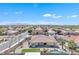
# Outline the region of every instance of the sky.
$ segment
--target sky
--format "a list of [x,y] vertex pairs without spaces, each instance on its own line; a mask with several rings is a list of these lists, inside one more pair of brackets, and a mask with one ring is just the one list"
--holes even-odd
[[47,24],[52,25],[50,24],[55,25],[79,25],[79,3],[0,3],[0,24],[16,24],[20,23],[25,24]]

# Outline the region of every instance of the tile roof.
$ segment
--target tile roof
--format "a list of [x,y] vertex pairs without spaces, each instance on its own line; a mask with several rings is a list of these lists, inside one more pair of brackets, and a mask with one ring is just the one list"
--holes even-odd
[[72,35],[68,37],[68,40],[73,40],[75,43],[79,43],[79,35]]
[[39,35],[35,35],[33,36],[32,36],[31,40],[29,41],[33,43],[36,42],[46,42],[44,43],[49,42],[56,42],[55,38],[52,36]]

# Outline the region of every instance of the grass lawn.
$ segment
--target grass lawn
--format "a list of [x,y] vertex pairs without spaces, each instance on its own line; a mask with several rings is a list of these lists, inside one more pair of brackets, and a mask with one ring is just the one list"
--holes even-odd
[[79,48],[77,48],[76,51],[77,52],[79,53]]
[[29,52],[40,52],[40,49],[38,48],[30,48],[28,49],[22,49],[22,53]]

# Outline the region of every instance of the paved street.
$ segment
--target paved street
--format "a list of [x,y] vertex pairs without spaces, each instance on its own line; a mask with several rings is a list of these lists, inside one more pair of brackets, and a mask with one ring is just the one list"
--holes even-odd
[[[9,38],[6,39],[10,39],[8,41],[1,44],[0,45],[0,51],[2,54],[2,51],[6,49],[11,47],[13,45],[20,42],[21,41],[25,40],[26,36],[27,38],[28,33],[26,32],[22,33],[17,36],[14,36],[13,38],[13,36]],[[26,43],[26,45],[27,45],[27,44]]]

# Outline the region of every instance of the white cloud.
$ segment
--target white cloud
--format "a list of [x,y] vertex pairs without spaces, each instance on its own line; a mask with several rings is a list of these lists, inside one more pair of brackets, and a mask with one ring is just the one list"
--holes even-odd
[[45,14],[42,16],[47,17],[51,17],[53,15],[51,14]]
[[75,18],[79,15],[73,15],[70,17]]
[[45,14],[42,16],[46,17],[50,17],[55,19],[63,17],[55,14],[52,14],[48,13],[50,14]]

